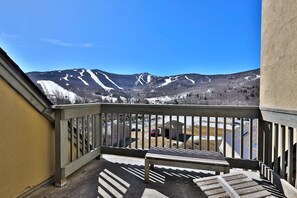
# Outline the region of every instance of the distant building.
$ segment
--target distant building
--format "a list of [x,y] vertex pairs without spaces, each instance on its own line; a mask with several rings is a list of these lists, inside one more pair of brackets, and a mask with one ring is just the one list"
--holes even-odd
[[[123,140],[128,138],[130,134],[129,127],[127,124],[120,123],[119,126],[115,123],[114,122],[111,122],[107,123],[107,134],[105,124],[103,124],[102,129],[104,142],[103,143],[107,146],[116,146],[119,138],[119,146],[124,146],[123,144]],[[117,132],[117,128],[119,128],[118,134]]]
[[[175,138],[176,137],[180,134],[182,134],[183,128],[183,126],[184,124],[180,122],[175,121],[177,120],[172,120],[170,125],[170,122],[166,122],[165,125],[165,136],[166,138],[170,138],[171,135],[171,138]],[[171,134],[170,131],[170,127],[171,129]]]

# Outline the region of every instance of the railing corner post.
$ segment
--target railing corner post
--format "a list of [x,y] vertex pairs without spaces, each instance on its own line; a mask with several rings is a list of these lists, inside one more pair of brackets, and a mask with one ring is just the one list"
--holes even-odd
[[66,177],[65,166],[68,162],[68,121],[63,119],[64,110],[58,109],[56,110],[55,127],[55,186],[61,187],[65,185],[66,185]]

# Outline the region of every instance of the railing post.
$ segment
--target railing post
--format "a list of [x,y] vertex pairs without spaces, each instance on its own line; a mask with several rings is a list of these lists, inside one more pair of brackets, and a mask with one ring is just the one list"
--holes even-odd
[[263,122],[264,122],[263,120],[259,118],[258,121],[258,160],[263,162]]
[[68,121],[63,119],[64,115],[64,110],[60,109],[56,109],[55,116],[56,116],[55,121],[55,185],[59,187],[66,185],[65,165],[68,163]]

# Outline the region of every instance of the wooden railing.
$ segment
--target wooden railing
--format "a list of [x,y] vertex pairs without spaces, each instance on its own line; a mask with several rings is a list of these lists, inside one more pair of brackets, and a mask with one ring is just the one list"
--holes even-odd
[[162,147],[192,149],[221,151],[225,156],[230,158],[230,164],[236,164],[240,167],[247,168],[246,165],[252,166],[246,162],[238,163],[232,163],[232,159],[250,159],[255,160],[258,158],[257,145],[258,123],[259,111],[258,107],[216,106],[163,105],[114,104],[87,104],[83,105],[66,105],[54,106],[56,121],[56,186],[63,186],[66,182],[66,177],[82,166],[102,153],[108,153],[133,156],[144,156],[145,152],[151,147]]
[[54,106],[56,121],[56,186],[63,186],[66,182],[66,177],[102,153],[106,153],[139,157],[143,157],[148,149],[152,147],[162,147],[219,151],[223,153],[231,167],[258,170],[273,183],[277,183],[276,178],[281,183],[285,180],[294,186],[296,182],[296,147],[293,138],[297,124],[297,115],[291,112],[271,111],[271,109],[259,109],[259,107],[221,106],[162,105],[119,104],[87,104],[83,105],[66,105]]
[[101,121],[100,105],[65,105],[63,106],[54,106],[55,112],[55,154],[56,159],[55,184],[57,186],[64,186],[66,183],[66,177],[68,176],[95,158],[100,154],[101,124],[100,119]]
[[[296,127],[297,129],[297,111],[291,111],[285,110],[266,108],[261,108],[261,118],[260,127],[262,132],[261,134],[260,141],[263,142],[259,147],[260,150],[263,150],[262,155],[258,156],[261,162],[260,169],[261,174],[263,175],[280,189],[288,197],[297,197],[297,191],[296,189],[297,185],[297,170],[297,166],[296,162],[297,154],[296,146],[297,138]],[[291,186],[286,184],[291,184]]]
[[115,104],[103,104],[101,108],[103,128],[102,129],[103,139],[102,146],[129,148],[141,150],[145,150],[151,147],[162,147],[207,150],[221,151],[225,156],[236,158],[249,159],[257,159],[257,129],[259,113],[258,107],[219,106],[198,106],[176,105],[137,105]]

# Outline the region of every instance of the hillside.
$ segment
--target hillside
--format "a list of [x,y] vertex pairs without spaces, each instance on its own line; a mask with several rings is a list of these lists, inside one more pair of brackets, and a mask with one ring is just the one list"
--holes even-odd
[[259,87],[260,73],[259,69],[234,74],[218,75],[184,74],[169,76],[157,76],[145,73],[125,75],[110,73],[96,69],[92,70],[80,68],[80,69],[54,71],[42,72],[32,72],[26,73],[29,77],[47,96],[54,104],[75,103],[98,102],[113,102],[140,103],[163,104],[192,104],[215,105],[258,105],[259,97]]

